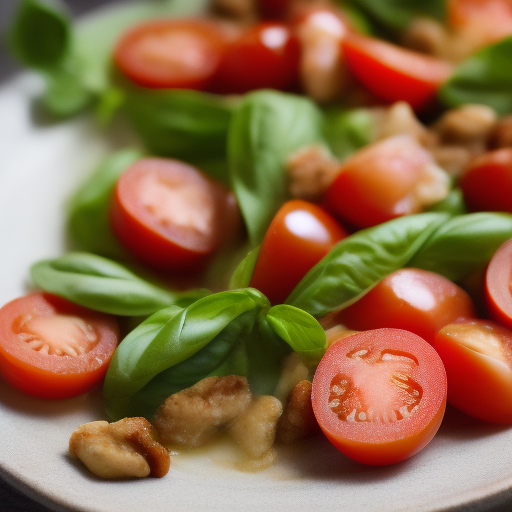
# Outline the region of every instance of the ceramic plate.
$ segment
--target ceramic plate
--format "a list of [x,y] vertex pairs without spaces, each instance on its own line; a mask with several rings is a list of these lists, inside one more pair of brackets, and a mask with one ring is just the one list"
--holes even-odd
[[[200,452],[173,456],[169,474],[163,479],[117,482],[104,482],[91,475],[67,454],[68,439],[72,431],[85,422],[104,418],[99,392],[69,400],[49,402],[29,398],[0,382],[0,469],[7,479],[48,506],[84,511],[101,511],[258,510],[301,510],[428,511],[457,507],[480,509],[504,499],[498,493],[512,487],[512,429],[482,424],[449,409],[440,431],[428,447],[410,460],[392,467],[376,468],[362,466],[347,459],[321,438],[291,449],[279,450],[275,465],[261,472],[250,473],[237,470],[234,453],[229,446],[221,445]],[[23,75],[5,84],[0,91],[0,303],[4,303],[28,291],[29,265],[42,258],[56,257],[66,251],[63,225],[66,199],[105,154],[126,144],[123,138],[107,141],[89,118],[80,118],[67,123],[52,124],[40,119],[30,100],[39,93],[40,83],[32,75]]]

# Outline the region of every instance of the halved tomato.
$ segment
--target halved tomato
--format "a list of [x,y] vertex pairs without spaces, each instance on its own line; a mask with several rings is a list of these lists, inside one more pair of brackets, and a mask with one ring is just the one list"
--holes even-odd
[[178,88],[202,90],[208,88],[222,58],[227,44],[226,37],[218,25],[204,20],[181,20],[169,19],[145,22],[134,27],[122,36],[114,49],[114,61],[121,72],[138,85],[151,88]]
[[372,465],[386,465],[402,461],[412,456],[428,444],[439,428],[445,411],[447,390],[446,376],[442,362],[435,350],[425,340],[409,332],[397,329],[380,329],[367,331],[343,338],[330,347],[320,362],[313,379],[312,398],[314,412],[319,424],[329,441],[344,454],[359,462]]
[[111,219],[113,228],[120,240],[134,255],[147,264],[168,270],[198,269],[218,248],[222,242],[234,234],[238,227],[240,216],[236,200],[233,195],[225,186],[209,177],[193,166],[176,160],[159,158],[144,158],[132,165],[122,174],[117,183],[111,207]]
[[448,176],[436,165],[430,153],[426,150],[410,135],[399,135],[373,144],[361,149],[343,163],[336,178],[324,196],[324,206],[342,221],[348,222],[359,228],[369,227],[400,216],[420,212],[427,206],[443,199],[449,192],[450,184]]
[[31,395],[46,398],[66,398],[76,396],[90,390],[100,383],[104,377],[114,351],[119,341],[119,328],[114,317],[87,309],[50,294],[36,292],[11,301],[0,309],[0,374],[3,379],[13,386]]
[[430,343],[434,343],[435,333],[444,326],[463,318],[476,318],[476,310],[470,297],[464,290],[448,279],[438,274],[425,270],[409,268],[403,268],[387,276],[365,295],[356,302],[343,310],[337,316],[338,321],[350,329],[363,330],[382,328],[395,328],[407,330],[420,336]]
[[448,382],[448,401],[454,406],[468,415],[487,421],[503,423],[512,423],[512,331],[487,320],[473,320],[471,321],[459,322],[445,326],[436,334],[434,346],[445,365]]
[[291,200],[284,204],[276,214],[265,235],[252,277],[249,286],[259,289],[273,304],[283,303],[305,274],[328,253],[331,248],[348,234],[330,215],[317,205],[301,200]]
[[343,53],[347,66],[361,83],[379,98],[387,102],[406,101],[416,110],[420,110],[426,107],[434,100],[439,86],[450,76],[452,69],[451,65],[443,60],[428,56],[387,42],[353,33],[342,40]]

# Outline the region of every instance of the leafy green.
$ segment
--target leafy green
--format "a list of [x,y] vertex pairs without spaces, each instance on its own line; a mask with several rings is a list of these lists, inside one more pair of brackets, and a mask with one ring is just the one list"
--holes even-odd
[[464,200],[463,194],[460,188],[456,188],[451,190],[447,196],[442,200],[440,202],[436,203],[429,208],[429,211],[436,212],[445,212],[454,215],[461,215],[467,212],[466,206]]
[[109,217],[110,204],[117,180],[124,171],[133,163],[142,157],[142,152],[132,149],[128,149],[111,154],[75,193],[68,206],[68,233],[75,246],[81,250],[115,258],[126,258],[126,252],[117,239],[112,230]]
[[401,268],[407,264],[434,231],[447,222],[449,215],[442,213],[425,213],[406,216],[357,232],[341,241],[316,265],[310,270],[293,291],[285,302],[307,312],[316,317],[320,317],[347,306],[374,286],[388,274]]
[[232,187],[237,197],[247,228],[250,240],[253,245],[260,243],[275,213],[288,197],[286,186],[287,179],[284,164],[290,153],[299,148],[322,141],[322,115],[318,108],[308,98],[267,90],[261,90],[247,94],[233,116],[228,133],[228,161],[230,168]]
[[512,215],[505,213],[480,212],[454,217],[440,226],[417,252],[407,266],[425,269],[441,274],[454,281],[458,280],[485,266],[489,261],[494,253],[501,244],[512,237]]
[[124,316],[135,316],[151,314],[158,310],[175,304],[183,306],[187,305],[209,293],[205,290],[195,290],[179,293],[160,288],[142,279],[120,264],[102,257],[87,253],[71,252],[59,258],[51,260],[43,260],[34,264],[31,268],[31,274],[33,282],[42,289],[60,296],[68,300],[97,311]]
[[512,54],[512,35],[494,44],[485,47],[461,63],[450,78],[439,90],[439,96],[444,106],[455,107],[469,103],[485,104],[493,108],[502,115],[512,112],[512,67],[509,62]]
[[239,264],[235,270],[230,281],[229,286],[230,289],[243,288],[249,286],[260,250],[260,245],[249,252],[243,260]]
[[8,35],[8,40],[13,53],[25,66],[41,69],[47,69],[53,67],[59,63],[67,52],[70,44],[71,30],[68,14],[63,4],[57,1],[39,0],[21,0],[13,19]]

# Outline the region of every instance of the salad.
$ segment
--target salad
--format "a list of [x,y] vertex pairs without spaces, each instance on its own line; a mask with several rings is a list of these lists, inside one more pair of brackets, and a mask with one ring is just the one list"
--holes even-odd
[[441,425],[447,401],[462,412],[487,422],[512,423],[512,300],[508,284],[512,231],[509,174],[512,162],[510,74],[507,67],[512,46],[512,10],[508,2],[432,2],[422,11],[414,2],[383,11],[380,3],[365,1],[336,5],[326,2],[213,2],[206,17],[203,2],[155,2],[120,10],[117,18],[99,18],[84,31],[74,31],[64,11],[37,0],[24,0],[13,21],[10,38],[14,54],[43,75],[47,85],[41,104],[55,116],[69,117],[87,110],[97,116],[99,131],[116,122],[130,126],[142,143],[109,156],[75,193],[70,202],[67,225],[73,250],[54,259],[35,262],[30,271],[34,292],[9,302],[0,311],[0,374],[10,385],[39,398],[61,399],[85,393],[102,383],[107,420],[87,423],[71,433],[70,449],[93,473],[106,478],[165,475],[169,468],[169,447],[195,448],[225,433],[240,446],[253,470],[269,467],[277,456],[274,445],[294,443],[322,433],[345,455],[365,464],[386,465],[405,460],[426,446]]

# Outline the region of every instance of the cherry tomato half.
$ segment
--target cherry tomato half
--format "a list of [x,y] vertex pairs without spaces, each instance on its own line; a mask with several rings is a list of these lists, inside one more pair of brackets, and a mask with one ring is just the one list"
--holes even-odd
[[483,154],[472,161],[463,174],[458,183],[463,193],[465,202],[471,211],[503,211],[512,213],[512,148],[505,148]]
[[137,25],[124,34],[118,42],[114,51],[114,60],[118,68],[130,79],[138,85],[151,88],[180,88],[202,90],[206,89],[218,67],[226,47],[226,38],[217,25],[201,20],[158,20]]
[[265,294],[272,304],[282,303],[289,295],[305,274],[328,253],[333,246],[348,234],[330,215],[317,205],[301,200],[292,200],[284,204],[276,214],[265,235],[251,281],[250,286],[258,289]]
[[485,282],[485,289],[486,303],[491,317],[498,322],[512,329],[512,239],[502,244],[495,253],[490,261],[486,271]]
[[113,317],[87,309],[50,294],[36,292],[9,302],[0,309],[0,374],[5,381],[24,392],[35,396],[52,399],[73,397],[91,390],[104,378],[114,351],[119,341],[119,329],[117,323]]
[[448,401],[454,406],[470,416],[492,422],[512,423],[512,331],[489,321],[472,320],[474,321],[459,322],[445,326],[436,334],[434,346],[443,361],[446,371],[448,383]]
[[349,329],[364,330],[382,328],[395,328],[407,330],[420,336],[430,343],[434,342],[436,332],[444,326],[463,318],[476,318],[476,311],[471,299],[465,291],[454,283],[441,275],[425,270],[409,268],[404,268],[387,276],[365,295],[356,302],[340,312],[337,319]]
[[251,90],[263,88],[272,88],[280,90],[290,90],[297,84],[299,70],[300,46],[297,38],[290,30],[287,25],[276,22],[264,22],[251,27],[229,45],[220,65],[215,82],[215,90],[220,93],[233,94],[240,94]]
[[426,107],[434,100],[438,87],[449,77],[452,67],[445,61],[409,50],[387,42],[353,33],[342,40],[344,57],[348,67],[360,82],[379,98],[387,102],[406,101],[416,110],[420,110]]
[[446,376],[442,362],[435,350],[421,338],[409,332],[397,329],[379,329],[367,331],[343,338],[330,347],[320,362],[313,380],[312,399],[314,412],[318,422],[329,441],[344,454],[359,462],[374,465],[386,465],[402,461],[412,456],[428,444],[439,428],[445,411],[447,389]]
[[368,146],[360,150],[343,163],[336,178],[327,191],[324,197],[324,206],[342,221],[348,222],[359,228],[369,227],[400,216],[420,212],[426,203],[434,203],[444,198],[449,193],[449,178],[435,166],[431,155],[410,135],[399,135]]
[[165,269],[198,269],[226,238],[233,234],[238,225],[239,213],[237,204],[232,193],[225,187],[207,176],[191,165],[175,160],[159,158],[145,158],[138,161],[127,169],[118,180],[111,208],[111,220],[114,231],[123,244],[140,260],[150,265]]

